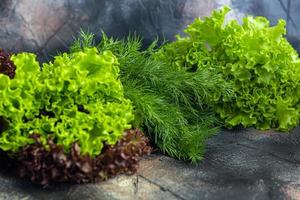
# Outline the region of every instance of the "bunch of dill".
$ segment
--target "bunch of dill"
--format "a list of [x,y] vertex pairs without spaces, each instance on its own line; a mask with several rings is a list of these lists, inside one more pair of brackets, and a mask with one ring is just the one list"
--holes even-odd
[[96,46],[100,51],[109,50],[113,52],[117,57],[120,64],[120,78],[124,88],[125,96],[131,100],[135,109],[135,119],[133,126],[140,128],[146,133],[151,140],[161,151],[179,159],[194,162],[202,159],[205,148],[205,140],[217,132],[220,125],[211,106],[211,102],[216,98],[223,96],[227,96],[231,94],[230,86],[217,75],[205,69],[200,69],[195,72],[188,72],[185,70],[177,69],[162,62],[155,56],[158,46],[156,41],[151,44],[147,49],[142,49],[142,40],[136,36],[131,36],[121,40],[109,38],[103,33],[100,43],[95,44],[94,34],[82,32],[80,36],[73,44],[70,49],[71,52],[79,51],[86,47]]

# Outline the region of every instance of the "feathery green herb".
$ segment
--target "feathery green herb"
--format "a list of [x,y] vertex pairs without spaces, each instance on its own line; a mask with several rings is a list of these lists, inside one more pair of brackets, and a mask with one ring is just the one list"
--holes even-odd
[[[138,127],[143,129],[157,146],[164,152],[179,159],[188,160],[195,162],[201,159],[203,155],[206,139],[218,131],[214,127],[217,123],[214,112],[211,108],[212,99],[222,96],[230,96],[231,93],[230,86],[217,75],[215,75],[207,70],[200,70],[195,73],[191,73],[181,69],[176,70],[171,66],[166,65],[153,57],[157,46],[155,42],[149,46],[147,50],[142,50],[141,45],[141,39],[135,36],[130,36],[126,39],[122,40],[115,40],[103,34],[101,42],[97,46],[100,51],[110,50],[116,55],[120,64],[120,78],[124,88],[125,97],[131,100],[135,109],[135,115],[134,126]],[[88,46],[93,46],[92,34],[86,34],[82,32],[80,37],[71,48],[71,51],[78,51]]]

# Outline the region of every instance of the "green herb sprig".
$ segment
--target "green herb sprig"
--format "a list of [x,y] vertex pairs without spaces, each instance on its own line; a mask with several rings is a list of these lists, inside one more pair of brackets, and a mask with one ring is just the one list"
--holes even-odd
[[[141,45],[141,39],[135,36],[131,36],[123,40],[115,40],[103,34],[101,42],[95,46],[101,51],[110,50],[116,55],[120,64],[120,78],[124,87],[125,97],[130,99],[133,103],[135,116],[134,126],[142,128],[159,148],[164,152],[179,159],[188,160],[195,162],[201,159],[203,155],[205,147],[205,142],[209,137],[217,132],[218,123],[211,105],[211,99],[221,96],[230,96],[230,85],[225,82],[217,75],[206,70],[198,71],[198,73],[191,73],[181,69],[175,70],[172,66],[166,65],[162,62],[154,58],[157,46],[155,42],[149,46],[147,50],[142,50]],[[79,51],[83,48],[95,45],[92,34],[82,32],[81,37],[76,40],[71,48],[71,52]]]

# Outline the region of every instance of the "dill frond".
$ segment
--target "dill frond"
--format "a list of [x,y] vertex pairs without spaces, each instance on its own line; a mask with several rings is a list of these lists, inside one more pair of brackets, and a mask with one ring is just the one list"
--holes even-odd
[[[95,46],[101,51],[110,50],[117,56],[120,67],[120,78],[123,84],[126,98],[128,98],[132,101],[135,108],[135,120],[133,125],[142,129],[149,137],[160,149],[161,151],[179,159],[196,162],[202,159],[205,148],[205,141],[218,131],[218,121],[212,108],[211,103],[212,98],[230,93],[230,88],[226,83],[220,82],[221,78],[209,71],[204,69],[191,73],[168,65],[155,58],[155,54],[157,46],[156,41],[145,50],[142,50],[142,39],[136,36],[131,36],[122,40],[117,40],[107,37],[102,31],[102,41]],[[76,51],[80,48],[89,47],[93,45],[91,38],[94,37],[92,34],[81,32],[81,37],[75,41],[74,45],[71,47],[71,51]]]

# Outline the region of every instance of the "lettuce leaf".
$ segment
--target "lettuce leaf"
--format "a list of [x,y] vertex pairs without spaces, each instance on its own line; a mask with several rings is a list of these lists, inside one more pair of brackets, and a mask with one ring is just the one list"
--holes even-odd
[[87,48],[81,51],[71,54],[63,54],[55,57],[54,61],[49,63],[44,63],[41,71],[39,64],[36,60],[35,55],[28,53],[23,53],[12,56],[13,61],[17,67],[14,79],[0,73],[0,116],[10,125],[1,133],[0,140],[0,148],[6,151],[16,151],[26,145],[35,142],[28,137],[32,134],[39,134],[41,142],[47,147],[47,140],[51,138],[59,145],[62,145],[65,151],[68,152],[74,142],[78,142],[81,149],[82,154],[87,154],[91,156],[95,156],[100,154],[104,144],[114,145],[121,137],[125,129],[131,128],[130,123],[133,119],[132,108],[131,101],[125,98],[122,84],[119,78],[119,71],[117,58],[109,51],[105,51],[100,54],[96,48]]
[[204,20],[198,19],[184,30],[187,36],[178,36],[176,41],[163,46],[161,50],[157,53],[156,57],[174,67],[184,69],[190,71],[197,71],[203,69],[209,69],[215,73],[222,75],[222,79],[230,83],[234,86],[234,95],[230,98],[222,96],[217,99],[212,99],[215,103],[215,107],[223,120],[228,128],[241,124],[245,127],[254,126],[260,129],[266,129],[275,128],[284,131],[286,131],[294,127],[298,124],[300,115],[299,108],[300,97],[299,93],[300,77],[300,60],[297,53],[288,42],[284,36],[286,32],[284,20],[280,20],[276,26],[270,27],[269,22],[266,18],[249,16],[244,19],[241,25],[236,20],[225,22],[225,17],[230,9],[226,7],[222,9],[214,11],[211,17],[206,17]]

